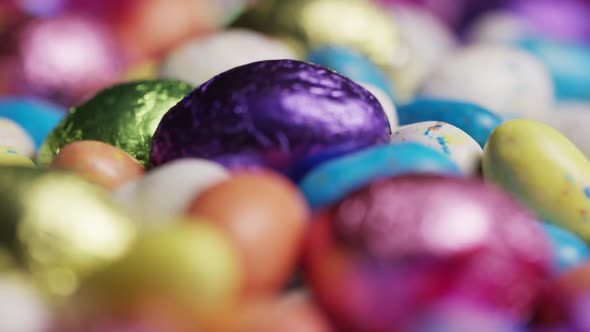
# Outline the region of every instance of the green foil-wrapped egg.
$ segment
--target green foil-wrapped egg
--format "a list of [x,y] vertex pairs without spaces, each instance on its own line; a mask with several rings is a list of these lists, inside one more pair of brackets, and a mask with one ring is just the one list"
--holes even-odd
[[120,84],[104,90],[82,105],[72,108],[70,112],[50,134],[41,148],[37,157],[37,165],[46,167],[61,148],[71,142],[83,140],[97,140],[113,145],[133,156],[145,167],[148,163],[152,136],[164,114],[184,97],[192,91],[193,87],[180,81],[160,80],[142,81]]
[[10,253],[17,265],[29,270],[42,287],[52,296],[68,296],[74,292],[83,278],[99,268],[116,260],[126,253],[136,236],[136,224],[116,208],[106,194],[97,187],[72,174],[59,172],[48,172],[27,168],[1,168],[0,173],[0,210],[2,211],[0,227],[0,251],[6,251]]
[[280,38],[292,44],[299,44],[306,49],[329,45],[350,47],[366,54],[375,62],[387,68],[391,68],[396,61],[399,39],[398,31],[390,16],[384,12],[371,1],[364,0],[261,0],[237,19],[233,26],[253,29]]

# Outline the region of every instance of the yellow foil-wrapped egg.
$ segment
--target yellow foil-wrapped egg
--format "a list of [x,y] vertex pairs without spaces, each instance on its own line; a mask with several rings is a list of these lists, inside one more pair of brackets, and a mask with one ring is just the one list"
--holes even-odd
[[135,223],[115,207],[103,191],[75,175],[61,172],[42,172],[34,169],[20,168],[1,168],[0,173],[0,208],[3,212],[0,227],[0,247],[8,250],[19,264],[31,271],[37,282],[52,296],[67,296],[74,292],[83,278],[102,266],[120,258],[126,251],[135,238]]
[[36,167],[32,160],[25,156],[17,152],[15,148],[4,146],[0,146],[0,167],[5,166],[31,167],[34,168]]
[[390,17],[371,1],[364,0],[262,0],[237,19],[234,26],[252,29],[275,36],[295,46],[300,45],[305,48],[313,48],[326,45],[334,45],[350,47],[359,50],[367,55],[376,63],[389,69],[395,63],[399,41],[398,31]]
[[227,236],[215,226],[204,222],[182,222],[175,223],[144,233],[128,253],[120,260],[106,267],[85,282],[74,299],[75,307],[70,308],[70,313],[77,325],[84,326],[105,317],[125,317],[132,315],[131,319],[140,319],[137,315],[142,316],[141,311],[153,305],[162,306],[161,310],[183,312],[203,326],[214,321],[237,303],[242,285],[242,271],[237,250]]

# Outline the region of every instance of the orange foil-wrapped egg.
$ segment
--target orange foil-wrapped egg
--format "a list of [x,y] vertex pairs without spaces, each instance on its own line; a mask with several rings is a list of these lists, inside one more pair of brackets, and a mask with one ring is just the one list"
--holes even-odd
[[88,180],[101,186],[109,190],[113,190],[126,183],[135,179],[142,177],[145,171],[138,161],[123,151],[111,145],[97,141],[79,141],[66,145],[53,160],[51,164],[51,168],[58,169],[71,170],[75,172]]
[[289,279],[297,263],[301,246],[309,215],[308,208],[297,187],[281,175],[268,172],[243,173],[212,187],[196,197],[188,209],[188,215],[202,217],[222,226],[237,244],[243,257],[246,279],[245,293],[249,295],[269,294],[279,290]]

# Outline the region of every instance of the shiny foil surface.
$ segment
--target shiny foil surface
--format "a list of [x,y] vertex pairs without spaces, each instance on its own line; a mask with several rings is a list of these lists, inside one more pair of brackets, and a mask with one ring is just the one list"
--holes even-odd
[[364,0],[262,0],[237,19],[234,25],[259,31],[275,36],[307,48],[314,48],[319,46],[332,45],[350,47],[366,54],[376,63],[389,68],[395,62],[399,45],[399,36],[398,31],[390,16],[370,1]]
[[46,166],[60,150],[64,146],[69,143],[82,140],[97,140],[113,145],[126,152],[138,160],[144,166],[148,164],[150,147],[152,136],[164,114],[192,90],[191,86],[183,82],[163,80],[143,81],[126,83],[112,87],[101,92],[87,102],[77,107],[73,108],[63,121],[53,130],[40,150],[37,159],[38,166]]
[[307,279],[324,307],[347,327],[357,331],[401,331],[405,321],[428,304],[449,296],[477,301],[503,311],[512,313],[516,319],[527,320],[532,311],[535,298],[547,278],[551,261],[550,246],[539,224],[527,210],[502,191],[484,184],[478,179],[468,180],[448,177],[411,175],[378,181],[353,194],[315,220],[307,253]]
[[49,98],[69,107],[78,103],[117,80],[122,73],[123,68],[122,55],[117,48],[114,40],[104,27],[98,23],[83,17],[70,15],[34,21],[24,28],[20,35],[18,55],[20,64],[19,76],[12,79],[24,85],[22,94],[32,94]]
[[155,166],[185,157],[206,158],[222,162],[230,160],[233,164],[240,159],[235,156],[246,156],[248,166],[257,163],[280,170],[297,160],[332,146],[349,142],[365,142],[375,144],[388,142],[390,133],[389,124],[383,109],[375,97],[359,85],[323,67],[292,60],[273,60],[258,62],[235,68],[219,75],[198,88],[165,115],[154,135],[151,153],[151,163]]
[[0,249],[7,249],[20,265],[29,270],[47,293],[53,296],[67,296],[74,292],[83,278],[103,266],[121,257],[135,238],[135,223],[116,208],[102,191],[74,175],[60,172],[45,172],[21,168],[1,168],[0,173],[0,207],[3,211],[0,240]]

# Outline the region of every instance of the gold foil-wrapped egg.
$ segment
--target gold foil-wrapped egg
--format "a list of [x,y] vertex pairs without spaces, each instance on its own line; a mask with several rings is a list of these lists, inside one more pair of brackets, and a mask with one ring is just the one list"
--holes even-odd
[[63,146],[76,141],[85,140],[95,140],[110,144],[126,152],[135,158],[145,167],[148,163],[152,136],[164,114],[193,90],[192,86],[182,82],[167,80],[153,80],[151,81],[139,81],[120,84],[102,91],[85,103],[72,109],[62,122],[52,131],[38,153],[37,162],[38,166],[47,166]]
[[398,31],[390,16],[370,1],[365,0],[262,0],[237,19],[233,26],[253,29],[286,40],[291,44],[298,42],[306,48],[313,48],[326,45],[334,45],[351,47],[366,54],[376,63],[389,69],[395,63],[399,40]]
[[135,223],[114,206],[104,192],[91,184],[72,174],[57,172],[45,172],[24,168],[1,168],[0,173],[0,208],[3,212],[1,217],[0,232],[0,248],[8,250],[19,264],[30,271],[34,277],[50,296],[67,296],[74,292],[83,278],[102,266],[118,259],[125,253],[135,238]]

